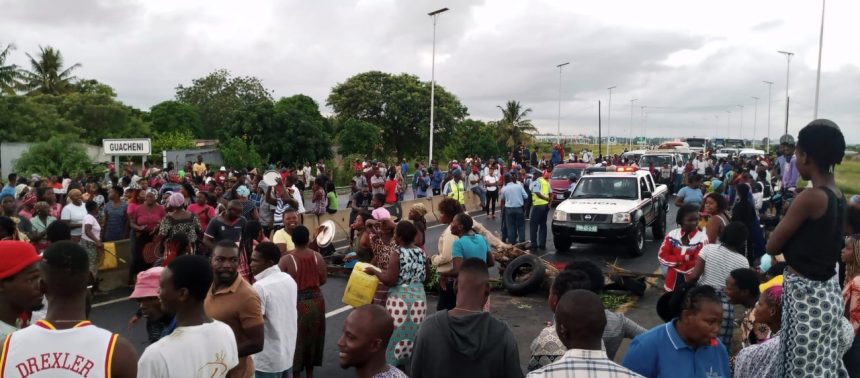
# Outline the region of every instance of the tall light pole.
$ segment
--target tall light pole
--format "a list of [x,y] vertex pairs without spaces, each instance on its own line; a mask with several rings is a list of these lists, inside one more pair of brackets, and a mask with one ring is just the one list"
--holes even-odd
[[771,138],[770,132],[771,120],[771,105],[772,99],[771,101],[772,88],[773,82],[769,81],[763,81],[763,83],[767,84],[769,89],[768,94],[769,92],[768,99],[768,111],[767,134],[767,151],[769,152],[770,148]]
[[628,143],[628,149],[632,151],[633,130],[633,122],[634,102],[639,100],[637,99],[631,99],[630,102],[631,103],[630,108],[630,127]]
[[428,164],[432,163],[433,157],[434,122],[435,89],[435,51],[436,29],[436,25],[439,14],[449,10],[449,8],[442,8],[429,13],[427,14],[432,18],[433,24],[433,42],[431,66],[431,93],[430,116],[430,124],[429,126],[430,132],[428,160]]
[[752,147],[755,148],[756,138],[757,115],[757,108],[759,97],[754,96],[750,97],[755,100],[754,117],[753,127],[752,142]]
[[644,110],[647,106],[642,105],[640,108],[641,111],[640,118],[641,135],[646,138],[646,146],[647,144],[647,138],[645,132],[645,127],[644,120],[645,112]]
[[789,83],[790,63],[791,59],[794,54],[793,52],[782,51],[778,51],[778,53],[784,54],[787,59],[786,82],[786,98],[785,119],[784,134],[788,134],[788,129],[789,107]]
[[814,119],[818,119],[819,90],[820,84],[821,63],[822,57],[823,40],[823,36],[825,16],[825,10],[826,0],[822,0],[822,9],[820,30],[819,45],[818,61],[817,68],[816,85],[814,107]]
[[742,105],[736,105],[739,109],[740,107],[739,127],[739,139],[743,140],[742,130],[743,126],[743,114],[744,106]]
[[559,70],[559,81],[558,104],[558,112],[557,129],[558,135],[557,139],[557,143],[560,143],[560,139],[561,135],[560,128],[561,104],[562,80],[562,67],[570,64],[570,62],[566,62],[564,63],[556,65]]
[[730,126],[731,110],[727,110],[727,133],[725,139],[729,139],[730,137]]
[[607,109],[607,135],[606,152],[605,156],[609,156],[609,150],[610,152],[609,144],[611,124],[611,107],[612,89],[616,88],[616,86],[612,86],[608,88],[607,88],[609,92],[609,99]]

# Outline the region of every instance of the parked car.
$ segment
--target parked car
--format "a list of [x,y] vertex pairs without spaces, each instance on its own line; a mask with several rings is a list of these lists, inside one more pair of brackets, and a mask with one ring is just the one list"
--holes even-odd
[[582,176],[584,170],[590,165],[583,163],[562,163],[564,164],[559,164],[554,167],[549,181],[553,197],[551,202],[552,206],[558,205],[562,201],[569,195],[568,190],[570,185],[569,178],[569,174],[574,174],[578,177]]

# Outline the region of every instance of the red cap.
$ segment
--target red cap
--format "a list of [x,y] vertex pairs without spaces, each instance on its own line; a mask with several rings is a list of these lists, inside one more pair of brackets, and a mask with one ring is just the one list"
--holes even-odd
[[21,241],[14,241],[8,240],[6,241],[0,241],[0,268],[0,279],[4,279],[12,276],[20,272],[32,264],[41,260],[41,258],[36,251],[35,247],[29,243]]

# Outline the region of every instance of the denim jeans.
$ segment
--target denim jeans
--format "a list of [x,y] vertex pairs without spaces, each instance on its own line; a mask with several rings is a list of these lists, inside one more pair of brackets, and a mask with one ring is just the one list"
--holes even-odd
[[470,189],[474,193],[479,197],[482,209],[486,207],[486,190],[482,187],[476,185]]
[[255,371],[254,378],[288,378],[292,376],[292,369],[289,369],[283,372],[269,372]]
[[506,235],[509,243],[512,244],[523,242],[525,241],[525,219],[523,207],[505,207],[505,220],[507,232]]
[[549,212],[549,205],[539,205],[531,207],[530,222],[530,226],[529,226],[531,246],[533,248],[546,248],[547,230],[547,219]]

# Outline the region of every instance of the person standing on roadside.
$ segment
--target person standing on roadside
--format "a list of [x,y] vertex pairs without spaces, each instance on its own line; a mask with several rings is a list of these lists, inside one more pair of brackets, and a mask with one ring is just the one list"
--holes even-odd
[[539,178],[532,183],[532,202],[529,231],[530,230],[531,250],[543,250],[546,248],[547,226],[547,220],[549,212],[550,195],[550,185],[548,181],[551,171],[545,170]]
[[175,322],[176,328],[172,334],[164,337],[146,348],[138,363],[138,372],[140,377],[166,378],[171,377],[192,377],[197,376],[223,378],[227,376],[228,371],[238,364],[236,339],[232,330],[227,324],[211,318],[205,311],[204,303],[213,280],[213,272],[207,260],[203,256],[183,255],[173,260],[163,270],[159,279],[158,296],[163,312],[175,314]]
[[511,181],[504,186],[501,197],[501,205],[504,209],[504,220],[506,227],[506,235],[507,241],[512,244],[521,243],[525,241],[525,217],[523,209],[527,198],[527,194],[522,185],[516,181],[516,173],[511,173]]
[[230,240],[221,240],[214,249],[210,260],[214,278],[211,288],[207,294],[204,304],[207,315],[226,324],[233,330],[237,344],[238,365],[228,372],[228,377],[250,377],[254,371],[254,364],[250,356],[263,350],[264,338],[264,323],[260,299],[251,285],[238,274],[239,252],[235,243]]
[[[52,244],[44,253],[40,264],[41,276],[40,286],[48,302],[46,318],[7,336],[0,352],[0,358],[4,363],[0,368],[0,375],[5,377],[48,376],[69,376],[74,373],[79,376],[127,378],[137,377],[137,354],[133,345],[123,337],[96,326],[87,320],[89,313],[88,296],[89,264],[86,251],[75,242],[63,241]],[[50,356],[68,356],[66,362],[61,366],[43,363]]]
[[39,285],[40,276],[39,265],[41,258],[37,253],[35,247],[24,241],[0,241],[0,249],[5,257],[0,262],[0,337],[4,338],[9,334],[18,330],[24,325],[20,315],[38,310],[42,307],[42,295]]
[[256,291],[260,299],[264,323],[264,342],[262,351],[252,356],[256,370],[254,378],[280,378],[290,373],[296,345],[297,329],[297,284],[290,275],[282,271],[278,265],[281,255],[277,246],[270,242],[264,242],[257,245],[251,257],[250,268],[255,280],[253,287]]

